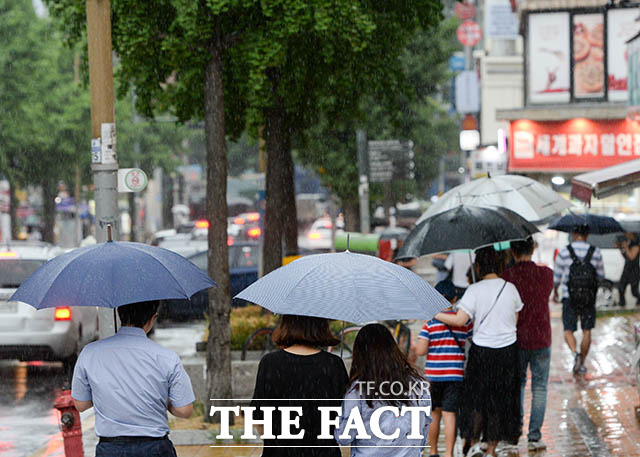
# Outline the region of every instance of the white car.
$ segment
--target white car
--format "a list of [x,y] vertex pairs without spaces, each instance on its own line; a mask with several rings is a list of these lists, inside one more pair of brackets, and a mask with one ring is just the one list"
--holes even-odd
[[30,305],[9,300],[18,287],[36,270],[46,262],[61,253],[60,249],[46,243],[36,243],[13,241],[8,244],[0,244],[0,359],[15,359],[23,361],[41,360],[46,361],[62,361],[68,371],[72,369],[78,354],[87,343],[98,339],[98,314],[97,307],[60,307],[37,310]]
[[[332,223],[330,218],[325,217],[316,220],[308,231],[304,235],[298,238],[298,246],[303,249],[323,251],[329,251],[332,246]],[[339,217],[336,221],[336,230],[339,231],[344,229],[344,222]]]

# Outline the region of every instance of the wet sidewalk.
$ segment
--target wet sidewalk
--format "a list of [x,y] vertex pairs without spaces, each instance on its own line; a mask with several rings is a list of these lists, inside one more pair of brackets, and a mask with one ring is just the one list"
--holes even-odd
[[[573,364],[572,354],[564,342],[560,308],[554,305],[552,313],[552,329],[553,333],[552,356],[545,423],[542,430],[543,440],[548,446],[547,450],[533,455],[551,457],[573,457],[640,456],[640,423],[636,420],[635,408],[640,402],[635,377],[631,375],[631,356],[634,350],[633,323],[640,321],[640,312],[599,317],[592,333],[592,345],[586,363],[587,371],[584,376],[575,376],[571,371]],[[527,455],[528,412],[531,404],[530,378],[526,387],[524,436],[520,439],[519,452],[509,455]],[[576,336],[581,340],[581,332]]]
[[[542,431],[548,450],[528,455],[526,436],[528,428],[528,411],[530,407],[530,387],[526,388],[524,433],[517,450],[498,453],[503,457],[534,455],[538,457],[577,457],[640,456],[640,425],[635,416],[635,407],[640,404],[635,378],[631,373],[631,356],[634,348],[633,335],[633,324],[640,320],[640,312],[599,317],[593,333],[592,347],[586,362],[588,370],[584,376],[576,376],[572,374],[573,357],[564,342],[559,307],[554,306],[552,313],[553,345],[546,418]],[[202,427],[199,422],[193,426],[172,427],[171,437],[175,444],[179,457],[257,457],[263,450],[259,447],[239,446],[243,443],[228,443],[236,447],[212,448],[214,441],[212,432],[207,430],[193,430]],[[85,424],[85,456],[93,457],[96,442],[91,420],[86,420]],[[48,449],[43,449],[35,455],[44,456],[63,455],[59,436],[49,443]],[[343,455],[348,456],[348,449],[343,449]]]

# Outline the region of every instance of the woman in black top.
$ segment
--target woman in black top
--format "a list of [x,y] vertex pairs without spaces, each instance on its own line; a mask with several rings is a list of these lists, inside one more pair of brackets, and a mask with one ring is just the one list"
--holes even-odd
[[[305,316],[283,315],[278,326],[273,334],[274,343],[284,349],[265,355],[260,362],[251,406],[258,408],[253,415],[254,419],[263,419],[263,414],[259,408],[267,406],[280,407],[285,406],[302,408],[302,416],[292,415],[293,420],[298,416],[300,428],[292,427],[290,433],[295,436],[300,430],[304,430],[304,439],[273,439],[264,441],[263,457],[340,457],[340,451],[334,439],[321,440],[317,439],[321,432],[320,413],[317,406],[340,406],[349,379],[342,359],[321,349],[328,346],[335,346],[339,341],[331,333],[327,319]],[[281,416],[277,408],[272,414],[272,434],[278,436],[281,432]],[[308,446],[328,446],[326,447],[306,447]]]

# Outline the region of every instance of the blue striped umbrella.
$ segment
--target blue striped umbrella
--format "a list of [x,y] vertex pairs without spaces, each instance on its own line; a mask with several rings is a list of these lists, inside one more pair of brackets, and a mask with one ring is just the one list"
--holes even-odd
[[319,254],[303,257],[268,274],[242,291],[236,297],[255,303],[277,314],[290,314],[320,317],[356,323],[362,323],[379,320],[422,319],[427,320],[450,305],[437,291],[419,276],[407,269],[372,256],[347,252],[340,253]]

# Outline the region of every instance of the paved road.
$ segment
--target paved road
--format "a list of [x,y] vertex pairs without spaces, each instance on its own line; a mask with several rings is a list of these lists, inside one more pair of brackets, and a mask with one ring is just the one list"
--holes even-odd
[[[25,457],[40,449],[59,433],[57,412],[53,407],[57,392],[65,381],[61,364],[55,363],[0,361],[0,457]],[[175,351],[184,358],[195,354],[195,342],[200,340],[205,325],[202,321],[193,323],[161,324],[152,337],[162,345]]]
[[56,411],[52,408],[56,393],[56,389],[64,382],[61,365],[51,364],[32,364],[3,361],[0,364],[0,456],[5,457],[23,457],[30,454],[39,448],[58,432],[58,420]]

